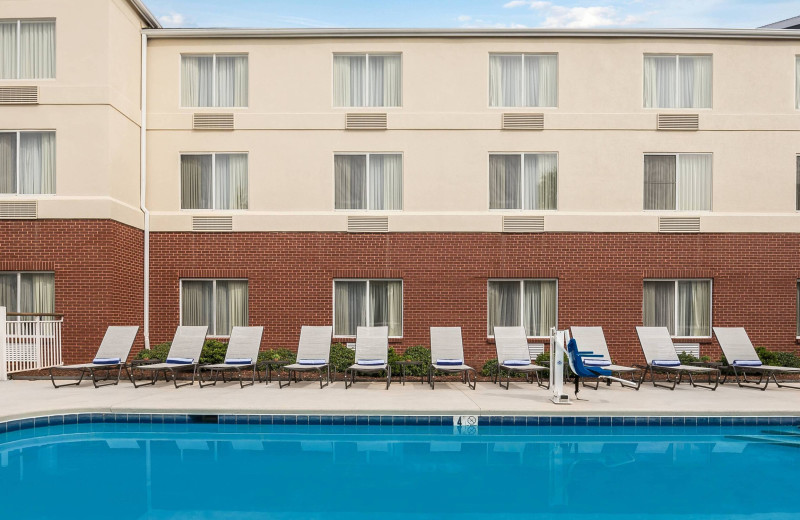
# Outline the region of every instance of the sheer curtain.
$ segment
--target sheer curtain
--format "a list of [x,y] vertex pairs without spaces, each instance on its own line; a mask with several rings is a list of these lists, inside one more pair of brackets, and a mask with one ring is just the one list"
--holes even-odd
[[557,55],[524,55],[524,65],[526,80],[526,99],[525,106],[532,107],[553,107],[557,106]]
[[22,22],[21,24],[20,41],[20,78],[26,79],[49,78],[55,78],[55,22]]
[[712,154],[679,154],[678,159],[678,180],[677,184],[678,188],[677,205],[677,210],[711,210],[712,174]]
[[521,309],[520,281],[489,281],[488,286],[488,336],[494,336],[494,326],[519,326],[522,320]]
[[248,104],[248,56],[216,56],[216,87],[217,91],[216,102],[216,106],[221,107],[246,107]]
[[248,322],[248,282],[244,280],[220,280],[216,282],[216,325],[214,334],[221,336],[229,336],[234,326],[247,326]]
[[0,306],[6,307],[7,312],[17,312],[17,273],[0,273]]
[[489,102],[491,107],[515,107],[522,106],[524,102],[522,70],[523,55],[493,55],[489,59],[490,66],[489,81]]
[[711,285],[709,280],[700,280],[696,281],[678,281],[678,327],[677,336],[699,337],[711,335],[710,324],[710,309]]
[[366,306],[366,295],[367,283],[364,281],[336,281],[334,284],[334,297],[335,301],[334,316],[334,334],[338,336],[355,336],[357,331],[357,326],[365,326],[367,323]]
[[671,335],[675,335],[675,283],[672,281],[645,281],[643,285],[643,325],[650,327],[667,327]]
[[20,180],[19,193],[26,194],[55,194],[55,132],[21,132],[20,137]]
[[181,104],[185,107],[209,107],[213,106],[213,56],[194,56],[184,55],[181,59]]
[[400,55],[368,55],[369,82],[369,105],[379,107],[394,107],[401,106],[402,75],[401,74],[401,59]]
[[210,333],[213,333],[214,310],[213,305],[213,281],[183,281],[181,285],[182,289],[181,298],[181,312],[182,317],[181,324],[187,326],[208,326]]
[[181,155],[181,209],[212,209],[212,155]]
[[525,187],[524,198],[524,209],[547,210],[557,208],[557,154],[524,154],[524,183]]
[[55,305],[54,288],[55,282],[53,273],[22,273],[20,277],[20,312],[25,313],[53,313],[55,310]]
[[388,326],[390,336],[402,336],[402,281],[370,281],[369,285],[371,318],[370,323],[371,326]]
[[216,154],[215,159],[215,209],[248,209],[248,154]]
[[0,193],[17,193],[16,178],[16,133],[0,133]]
[[523,304],[523,323],[527,336],[548,336],[551,327],[556,326],[556,281],[524,281]]
[[334,73],[334,106],[339,107],[360,107],[366,105],[365,79],[366,71],[366,55],[355,56],[341,55],[334,55],[333,69]]
[[678,59],[680,83],[679,85],[680,93],[680,108],[711,108],[712,104],[712,60],[711,56],[680,56]]
[[645,155],[644,160],[644,210],[674,210],[676,206],[676,155]]
[[521,155],[510,155],[492,154],[489,158],[490,199],[489,204],[490,209],[521,209]]
[[366,155],[335,155],[334,160],[335,188],[335,209],[367,209],[367,182]]
[[369,201],[368,208],[374,210],[402,210],[402,154],[370,154],[369,159]]
[[14,22],[0,22],[0,79],[17,79],[17,24],[15,20]]
[[675,56],[644,56],[644,108],[676,108],[676,80],[677,68]]

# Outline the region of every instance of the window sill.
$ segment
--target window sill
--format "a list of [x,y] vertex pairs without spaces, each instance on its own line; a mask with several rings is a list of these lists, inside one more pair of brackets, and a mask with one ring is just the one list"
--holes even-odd
[[690,343],[709,344],[713,343],[713,337],[709,336],[707,337],[671,337],[673,343],[683,344],[684,343]]
[[[535,344],[539,343],[550,344],[550,336],[545,336],[543,337],[526,337],[527,342],[530,344]],[[495,337],[487,337],[486,341],[488,345],[489,344],[495,344]]]

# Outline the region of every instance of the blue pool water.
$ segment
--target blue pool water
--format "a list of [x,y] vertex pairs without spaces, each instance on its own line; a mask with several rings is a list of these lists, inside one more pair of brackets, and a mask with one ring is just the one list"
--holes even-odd
[[89,423],[39,427],[0,434],[0,517],[17,520],[57,518],[172,519],[340,519],[449,518],[624,519],[800,519],[800,429],[796,426],[696,426],[689,427],[575,426],[484,426],[467,430],[450,426],[284,425]]

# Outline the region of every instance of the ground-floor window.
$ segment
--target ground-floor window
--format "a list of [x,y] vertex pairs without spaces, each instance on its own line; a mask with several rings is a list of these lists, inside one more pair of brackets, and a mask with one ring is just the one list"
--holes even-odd
[[181,283],[180,293],[181,325],[190,326],[208,326],[208,334],[212,336],[229,336],[233,326],[248,326],[248,281],[235,279],[211,279],[195,280],[183,279]]
[[712,284],[710,279],[682,279],[680,280],[645,280],[643,286],[643,325],[653,327],[667,327],[672,337],[711,337],[711,326]]
[[797,337],[800,337],[800,281],[798,281],[796,286],[797,290],[796,309],[796,319],[797,329],[796,333]]
[[526,335],[530,337],[544,337],[549,335],[551,327],[557,326],[557,280],[509,280],[488,280],[488,323],[487,332],[488,336],[494,337],[494,326],[523,326],[526,331]]
[[334,336],[356,336],[357,326],[388,326],[390,337],[401,337],[403,321],[403,291],[402,280],[334,280]]
[[42,313],[46,314],[55,312],[55,278],[53,272],[0,272],[0,306],[5,306],[8,313]]

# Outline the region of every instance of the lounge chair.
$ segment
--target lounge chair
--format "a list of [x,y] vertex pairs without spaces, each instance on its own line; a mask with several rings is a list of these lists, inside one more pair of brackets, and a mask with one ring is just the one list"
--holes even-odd
[[[461,373],[463,382],[475,391],[476,385],[476,370],[464,363],[464,355],[461,331],[461,327],[430,327],[431,362],[429,369],[429,383],[432,390],[434,386],[435,373],[437,370],[447,373]],[[472,373],[472,382],[470,382],[470,373]]]
[[[601,367],[622,379],[622,375],[625,374],[629,376],[631,382],[636,383],[635,387],[638,391],[640,379],[634,378],[634,374],[641,371],[641,368],[631,367],[613,364],[604,335],[602,327],[597,326],[589,327],[582,327],[574,326],[570,328],[572,337],[576,340],[578,347],[583,351],[590,351],[597,355],[583,360],[583,364],[589,368],[594,367]],[[582,385],[597,389],[599,388],[599,378],[594,387],[587,385],[584,380]],[[610,385],[614,380],[606,378],[607,384]],[[631,386],[621,383],[619,383],[623,386]]]
[[[203,365],[199,367],[198,375],[199,387],[212,386],[216,384],[221,374],[226,383],[226,373],[234,371],[237,375],[241,387],[245,386],[242,377],[242,372],[246,370],[252,370],[252,381],[247,386],[254,385],[257,371],[258,354],[263,334],[263,327],[259,326],[248,327],[236,326],[232,328],[224,362],[216,364]],[[203,377],[204,371],[208,371],[212,382],[204,382]]]
[[[109,326],[94,358],[91,363],[57,366],[50,369],[50,379],[55,388],[66,386],[77,386],[81,383],[87,372],[90,374],[95,388],[102,386],[118,385],[123,369],[130,380],[130,374],[127,368],[127,359],[138,331],[139,326]],[[54,371],[65,371],[63,370],[80,371],[80,376],[77,382],[57,385],[54,378]],[[105,378],[101,381],[109,381],[112,370],[117,370],[117,378],[111,382],[106,382],[99,384],[96,375],[96,371],[105,371]]]
[[[690,382],[693,387],[701,387],[715,390],[719,383],[720,371],[714,368],[685,365],[681,364],[668,330],[666,327],[635,327],[646,359],[646,364],[639,382],[643,381],[649,370],[653,385],[674,390],[675,386],[681,382],[684,375],[688,376]],[[655,379],[655,372],[667,373],[667,382],[672,384],[657,383]],[[708,384],[698,384],[693,380],[696,375],[708,375]],[[671,379],[670,375],[678,375],[676,379]]]
[[[279,379],[279,387],[290,386],[293,374],[297,382],[297,373],[312,371],[318,371],[320,389],[331,383],[330,354],[333,328],[329,326],[302,326],[298,347],[296,363],[282,367],[289,372],[285,386]],[[326,374],[326,381],[323,386],[323,370]]]
[[[355,354],[355,363],[345,370],[345,388],[347,389],[355,383],[357,373],[372,373],[384,371],[386,375],[386,390],[391,384],[391,367],[388,363],[388,327],[360,327],[357,330]],[[352,380],[348,386],[347,379],[348,371]]]
[[574,375],[575,393],[575,397],[577,400],[581,381],[586,378],[595,379],[598,383],[602,379],[610,382],[617,381],[623,386],[629,386],[638,389],[640,384],[636,382],[625,380],[620,378],[614,377],[609,365],[605,366],[591,366],[586,362],[597,360],[603,360],[606,354],[590,351],[582,351],[578,350],[578,342],[574,337],[568,341],[567,349],[569,365]]
[[[549,388],[549,382],[543,383],[540,377],[539,373],[548,369],[535,364],[531,360],[526,334],[524,327],[499,327],[495,326],[494,333],[498,364],[494,382],[508,390],[510,385],[510,378],[513,373],[525,373],[527,381],[532,382],[529,377],[532,373],[535,377],[539,387]],[[507,380],[506,386],[502,384],[502,370],[506,370]]]
[[[161,363],[146,365],[139,365],[131,368],[132,376],[136,369],[143,373],[151,373],[150,382],[137,384],[135,377],[130,378],[135,387],[155,384],[160,373],[164,373],[164,377],[167,382],[169,373],[176,388],[194,383],[199,364],[199,360],[205,340],[208,328],[207,326],[178,326],[166,360]],[[191,383],[177,384],[177,373],[192,371]]]
[[[722,350],[729,365],[732,369],[737,383],[739,387],[766,389],[771,379],[779,387],[800,389],[799,386],[777,382],[776,374],[800,374],[800,368],[763,365],[754,348],[744,328],[738,327],[733,328],[721,327],[714,327],[713,329]],[[759,373],[759,382],[752,383],[747,380],[746,373]],[[762,387],[761,382],[766,376],[766,381]],[[728,378],[726,374],[723,383]]]

